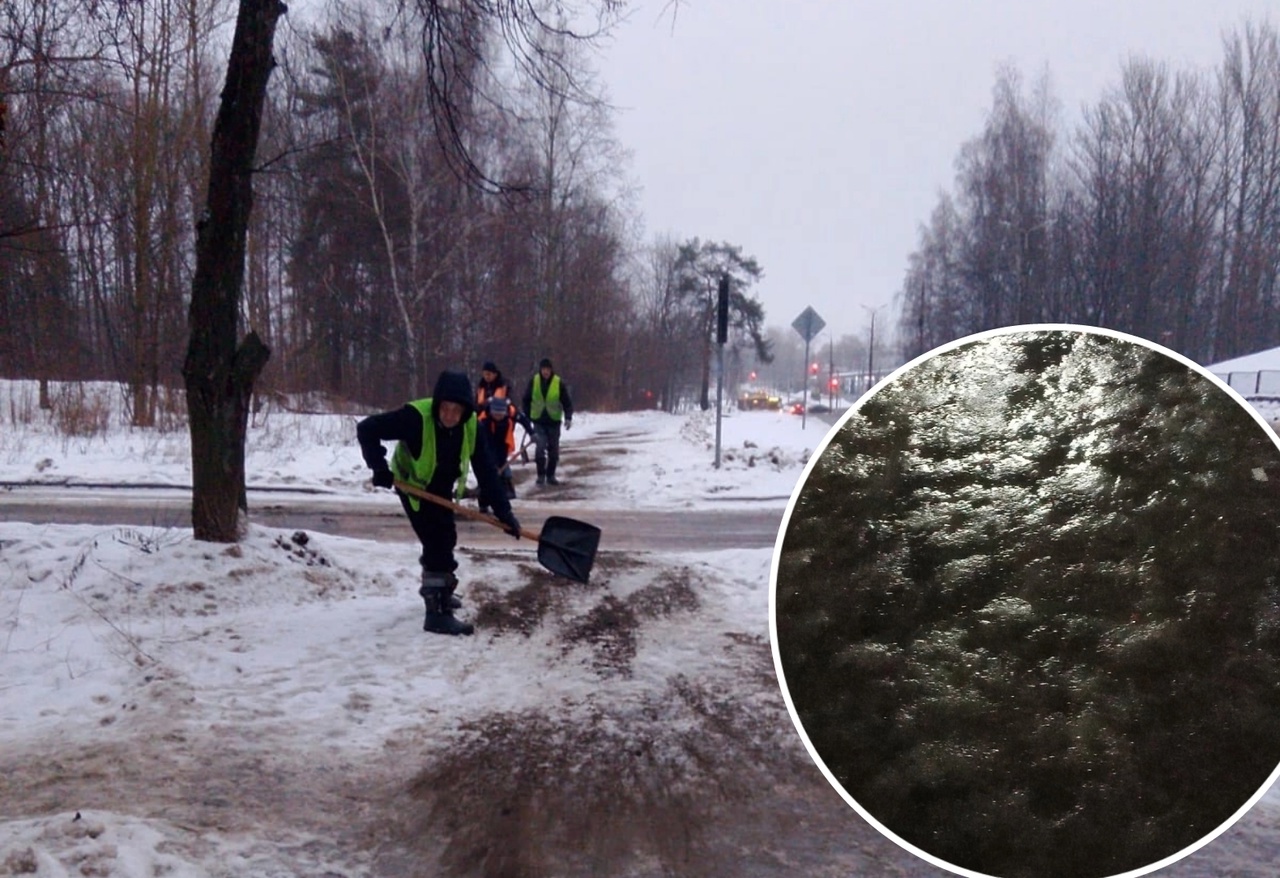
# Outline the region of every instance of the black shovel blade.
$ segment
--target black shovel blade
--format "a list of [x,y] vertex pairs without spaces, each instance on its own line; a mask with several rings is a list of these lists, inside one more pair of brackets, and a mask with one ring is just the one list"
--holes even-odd
[[601,536],[601,530],[593,525],[567,517],[551,516],[543,523],[538,542],[538,561],[552,573],[583,583],[587,583]]

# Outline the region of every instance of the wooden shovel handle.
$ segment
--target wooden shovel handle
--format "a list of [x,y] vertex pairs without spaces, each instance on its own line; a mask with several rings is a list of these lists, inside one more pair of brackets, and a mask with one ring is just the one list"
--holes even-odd
[[[402,492],[450,509],[464,517],[486,523],[510,533],[508,526],[495,517],[480,512],[461,505],[423,490],[397,479],[393,482],[395,487]],[[530,531],[523,527],[519,529],[520,536],[538,542],[541,537],[541,533]]]
[[523,455],[528,447],[531,443],[530,434],[526,433],[521,445],[512,454],[507,457],[506,462],[508,465]]

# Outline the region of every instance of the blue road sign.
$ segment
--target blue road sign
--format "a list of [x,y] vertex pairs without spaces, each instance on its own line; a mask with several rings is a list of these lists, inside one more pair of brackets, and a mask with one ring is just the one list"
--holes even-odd
[[790,324],[808,344],[825,326],[825,322],[810,305]]

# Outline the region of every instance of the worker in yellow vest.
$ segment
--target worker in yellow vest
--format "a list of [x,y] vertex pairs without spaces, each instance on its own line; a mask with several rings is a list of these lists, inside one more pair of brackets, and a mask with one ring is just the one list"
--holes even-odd
[[562,423],[565,430],[571,429],[573,414],[573,404],[567,387],[555,371],[551,359],[543,358],[539,365],[539,371],[531,378],[522,398],[523,409],[533,425],[533,436],[537,474],[536,482],[538,486],[559,484],[555,474],[559,459],[560,433]]
[[[370,416],[357,423],[357,437],[364,460],[373,473],[372,480],[375,487],[392,488],[396,479],[442,498],[455,501],[465,491],[468,466],[475,473],[481,496],[510,534],[519,539],[520,527],[503,486],[487,442],[478,441],[479,428],[470,379],[463,372],[447,371],[440,374],[431,397],[407,403],[401,408]],[[420,595],[426,604],[424,631],[454,635],[473,634],[473,626],[455,618],[453,612],[460,604],[454,594],[457,584],[455,551],[457,532],[453,510],[396,490],[397,495],[422,546]],[[382,442],[398,442],[389,465]]]

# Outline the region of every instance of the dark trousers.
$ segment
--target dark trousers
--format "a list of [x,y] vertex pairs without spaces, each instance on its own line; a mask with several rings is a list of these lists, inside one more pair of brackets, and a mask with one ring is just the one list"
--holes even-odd
[[434,573],[452,573],[458,566],[453,551],[457,542],[457,530],[453,511],[424,500],[418,500],[419,510],[412,509],[409,496],[396,491],[413,529],[422,546],[420,561],[424,570]]
[[490,431],[482,425],[480,437],[486,444],[496,468],[501,471],[507,463],[508,452],[505,429],[501,432]]
[[554,476],[559,458],[559,454],[561,427],[560,423],[548,423],[540,421],[534,423],[533,436],[535,447],[535,462],[538,477]]

